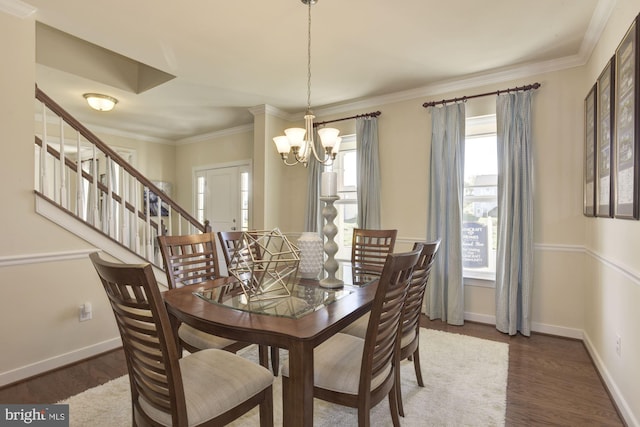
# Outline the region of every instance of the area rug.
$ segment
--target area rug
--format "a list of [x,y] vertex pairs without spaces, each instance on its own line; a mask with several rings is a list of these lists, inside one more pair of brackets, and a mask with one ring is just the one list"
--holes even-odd
[[[412,361],[402,361],[401,374],[405,417],[401,419],[401,424],[408,427],[441,426],[503,426],[505,422],[507,377],[508,373],[508,345],[467,336],[421,328],[420,349],[421,364],[425,388],[417,386]],[[128,377],[124,376],[60,402],[70,404],[70,426],[117,427],[131,425],[131,410]],[[331,404],[315,399],[314,404],[314,426],[357,426],[357,412],[353,409]],[[390,426],[391,422],[387,398],[371,410],[372,426]],[[274,419],[276,427],[282,424],[281,378],[277,377],[274,383]],[[230,425],[238,427],[259,425],[257,408]],[[257,351],[250,347],[239,353],[244,357],[257,360]],[[286,352],[282,355],[286,361]]]

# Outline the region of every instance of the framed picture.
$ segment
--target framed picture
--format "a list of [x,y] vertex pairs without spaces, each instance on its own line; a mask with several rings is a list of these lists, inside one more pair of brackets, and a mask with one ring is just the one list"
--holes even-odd
[[613,154],[615,161],[614,196],[615,218],[638,219],[638,169],[637,165],[640,158],[638,148],[638,74],[639,70],[637,49],[638,45],[638,26],[636,18],[616,50],[615,58],[615,133]]
[[615,59],[613,56],[597,80],[596,113],[596,152],[595,193],[596,198],[595,209],[595,215],[599,217],[613,217],[613,195],[614,191],[612,175],[613,158],[612,153],[614,114],[615,107],[614,103]]
[[597,85],[594,85],[585,99],[585,153],[584,176],[584,215],[591,217],[595,215],[595,180],[596,158],[596,111]]
[[[147,207],[147,203],[149,203],[149,214],[152,216],[158,216],[158,195],[151,191],[146,187],[144,189],[144,211],[146,212]],[[167,182],[158,181],[154,181],[153,184],[157,186],[161,191],[160,198],[162,200],[163,194],[171,198],[171,183]],[[162,201],[161,210],[161,216],[168,216],[169,210],[169,205]]]

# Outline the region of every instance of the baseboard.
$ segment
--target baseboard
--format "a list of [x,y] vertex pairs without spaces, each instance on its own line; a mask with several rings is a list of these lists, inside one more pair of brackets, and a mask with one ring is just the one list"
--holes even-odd
[[626,424],[631,427],[640,427],[640,422],[631,409],[628,403],[619,389],[616,383],[610,374],[595,348],[588,334],[585,331],[583,341],[601,377],[605,383],[607,389],[615,403],[617,408]]
[[494,325],[496,324],[496,321],[495,316],[477,313],[464,312],[464,320],[480,323]]
[[550,325],[536,322],[532,322],[531,327],[532,331],[546,334],[575,339],[583,340],[584,336],[584,331],[580,329],[564,327],[562,326]]
[[99,343],[41,361],[9,371],[0,374],[0,387],[30,378],[47,372],[97,355],[123,346],[120,337]]
[[[584,331],[577,329],[545,324],[541,323],[532,322],[531,327],[531,331],[552,335],[569,338],[582,340],[584,335]],[[469,321],[492,325],[496,325],[496,318],[492,315],[478,313],[464,312],[464,319]]]

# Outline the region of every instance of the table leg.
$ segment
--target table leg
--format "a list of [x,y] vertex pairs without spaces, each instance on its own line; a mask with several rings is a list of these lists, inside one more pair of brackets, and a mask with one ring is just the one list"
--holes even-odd
[[289,380],[288,397],[283,392],[283,422],[284,426],[313,426],[313,394],[314,376],[313,369],[314,365],[313,354],[313,346],[308,343],[302,342],[295,342],[289,349]]

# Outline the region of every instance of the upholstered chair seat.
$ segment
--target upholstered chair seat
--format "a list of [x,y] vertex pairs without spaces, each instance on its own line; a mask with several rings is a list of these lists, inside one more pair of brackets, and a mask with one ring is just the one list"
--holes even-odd
[[[182,358],[179,363],[182,376],[186,406],[187,416],[190,425],[199,425],[232,409],[241,401],[245,401],[271,385],[273,381],[273,376],[270,372],[259,365],[248,360],[240,358],[227,351],[212,349],[197,352]],[[172,426],[171,414],[154,408],[141,396],[140,405],[146,414],[161,426]],[[212,393],[216,398],[212,399]]]
[[230,347],[236,343],[236,341],[213,335],[202,331],[184,323],[179,326],[178,335],[181,341],[189,347],[200,349],[222,349]]
[[[361,357],[364,347],[364,339],[342,333],[338,333],[317,347],[314,351],[314,383],[316,387],[341,393],[354,395],[358,395],[361,367]],[[372,378],[371,383],[372,390],[380,386],[389,374],[390,368],[387,368]],[[288,363],[282,365],[282,376],[289,377]]]

